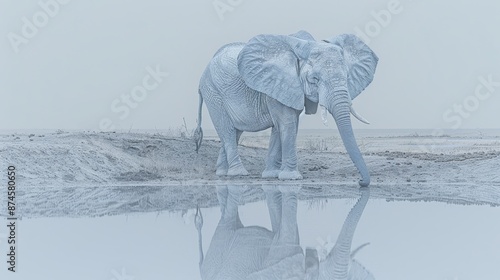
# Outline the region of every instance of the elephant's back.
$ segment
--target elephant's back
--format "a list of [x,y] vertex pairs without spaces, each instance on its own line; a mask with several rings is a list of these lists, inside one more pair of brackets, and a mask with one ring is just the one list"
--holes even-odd
[[239,53],[243,48],[246,44],[242,42],[233,42],[235,43],[231,43],[224,45],[217,50],[213,57],[217,57],[222,54],[222,56],[227,55],[232,56],[237,58],[237,57]]
[[237,61],[238,55],[243,48],[245,44],[241,43],[232,43],[224,46],[219,49],[214,56],[208,68],[209,68],[212,77],[216,76],[219,81],[227,81],[227,83],[219,83],[220,86],[226,84],[228,85],[239,84],[234,82],[235,80],[240,79],[240,75],[238,70]]
[[244,43],[231,43],[221,47],[215,54],[207,66],[200,81],[200,88],[203,94],[204,89],[210,91],[217,91],[222,92],[226,90],[232,90],[230,87],[244,84],[244,82],[239,83],[235,83],[239,78],[239,73],[237,65],[237,58],[239,53],[245,45]]

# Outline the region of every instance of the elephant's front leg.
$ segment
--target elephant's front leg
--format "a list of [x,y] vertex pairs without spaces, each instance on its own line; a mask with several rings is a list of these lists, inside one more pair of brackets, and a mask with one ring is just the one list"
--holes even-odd
[[297,196],[301,188],[297,186],[278,186],[281,196],[281,214],[279,227],[277,232],[275,233],[269,254],[265,262],[268,265],[272,265],[288,257],[303,253],[302,249],[299,244],[300,244],[297,221]]
[[262,188],[265,193],[266,199],[272,227],[272,232],[275,234],[279,232],[281,224],[282,212],[282,195],[280,191],[278,186],[272,185],[273,186],[267,185],[263,185]]
[[275,126],[273,126],[270,139],[268,154],[266,161],[266,167],[262,174],[262,178],[277,178],[281,170],[282,151],[280,135],[279,129]]
[[298,123],[300,111],[286,106],[272,98],[268,97],[267,100],[268,106],[273,122],[274,128],[278,129],[281,143],[281,152],[282,156],[280,172],[278,178],[282,180],[293,179],[301,179],[303,178],[298,170],[297,165],[296,140],[298,129]]
[[282,163],[281,170],[279,174],[278,178],[282,180],[297,179],[302,179],[302,176],[298,170],[297,163],[296,141],[297,133],[297,123],[288,123],[282,125],[280,131],[281,142],[282,150]]

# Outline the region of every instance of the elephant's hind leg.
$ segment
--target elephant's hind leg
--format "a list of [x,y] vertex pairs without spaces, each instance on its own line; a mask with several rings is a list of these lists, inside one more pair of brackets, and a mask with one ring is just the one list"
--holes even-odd
[[228,190],[227,186],[223,185],[217,185],[216,188],[217,198],[221,209],[221,213],[224,213],[226,207],[228,194]]
[[[217,163],[216,175],[221,176],[228,175],[229,165],[227,159],[227,154],[224,147],[224,142],[222,142],[222,146],[219,152]],[[236,140],[238,144],[240,138],[242,134],[242,131],[238,130],[236,132]]]
[[228,137],[230,139],[229,144],[225,143],[225,149],[227,156],[227,160],[229,167],[227,174],[229,176],[237,176],[241,175],[244,176],[249,174],[243,165],[239,156],[237,147],[238,145],[239,139],[242,133],[243,132],[234,128],[230,133]]
[[228,170],[229,168],[227,160],[227,157],[224,146],[224,144],[222,141],[222,145],[220,149],[218,158],[216,166],[216,175],[221,176],[227,175]]
[[227,259],[227,253],[232,247],[231,241],[233,238],[236,231],[243,227],[238,212],[238,205],[234,198],[234,193],[229,194],[229,189],[233,186],[216,186],[217,196],[221,209],[221,217],[212,238],[201,269],[201,274],[204,275],[208,272],[223,266]]
[[235,128],[228,113],[222,104],[222,100],[216,100],[213,102],[207,102],[207,106],[215,128],[222,144],[217,162],[217,175],[226,175],[230,176],[245,175],[249,174],[242,164],[238,153],[237,146],[238,139],[242,132]]
[[223,207],[221,207],[222,215],[221,220],[219,224],[233,229],[237,229],[243,227],[238,212],[238,206],[243,204],[243,198],[246,191],[246,187],[238,186],[233,186],[231,185],[220,188],[221,187],[217,188],[218,193],[221,197],[220,200],[224,200],[223,203]]

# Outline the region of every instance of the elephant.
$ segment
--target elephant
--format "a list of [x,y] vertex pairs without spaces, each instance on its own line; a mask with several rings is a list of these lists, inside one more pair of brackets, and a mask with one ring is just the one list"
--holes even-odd
[[248,280],[269,279],[374,279],[373,274],[363,267],[354,257],[355,253],[359,251],[365,244],[351,252],[351,246],[354,233],[370,195],[370,188],[360,187],[361,196],[349,213],[343,225],[335,245],[324,259],[319,260],[317,250],[310,248],[306,249],[305,256],[300,244],[297,220],[297,196],[301,187],[279,185],[281,186],[263,186],[271,222],[271,230],[258,226],[243,226],[238,213],[238,205],[242,204],[242,195],[245,189],[240,186],[217,186],[217,195],[221,209],[221,217],[211,241],[209,248],[205,256],[203,255],[202,236],[201,232],[203,224],[201,210],[197,208],[195,219],[195,223],[198,233],[200,259],[199,266],[201,278],[205,280],[244,279]]
[[316,41],[307,31],[300,31],[291,35],[278,35],[262,34],[254,37],[246,43],[230,43],[220,48],[215,54],[201,76],[199,86],[198,127],[194,130],[197,153],[201,143],[202,131],[201,127],[202,105],[204,100],[222,145],[219,152],[216,171],[216,175],[248,175],[248,171],[243,167],[237,148],[239,139],[243,131],[254,132],[271,128],[271,133],[265,169],[262,173],[263,178],[278,178],[282,180],[303,178],[297,167],[296,139],[298,130],[299,116],[305,107],[305,114],[316,114],[319,105],[333,116],[345,147],[350,157],[361,176],[360,186],[368,186],[370,182],[369,172],[355,139],[350,118],[351,113],[362,122],[368,123],[352,109],[352,100],[360,94],[372,81],[378,61],[376,54],[356,36],[351,34],[339,35],[330,40]]

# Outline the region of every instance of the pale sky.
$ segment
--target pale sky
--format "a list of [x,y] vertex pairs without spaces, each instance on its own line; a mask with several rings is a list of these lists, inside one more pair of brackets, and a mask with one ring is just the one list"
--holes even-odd
[[[368,126],[355,121],[355,128],[463,129],[470,128],[499,128],[500,82],[500,38],[498,34],[500,1],[412,1],[408,0],[336,1],[193,0],[185,1],[149,0],[145,1],[119,0],[100,1],[96,0],[41,0],[40,3],[53,3],[44,7],[37,1],[13,1],[1,0],[0,5],[0,77],[0,94],[2,106],[0,112],[0,129],[72,129],[99,130],[102,119],[120,129],[165,129],[179,127],[184,116],[189,127],[194,128],[198,104],[198,81],[205,67],[216,50],[227,42],[246,41],[261,33],[290,34],[302,29],[311,33],[317,40],[326,39],[342,33],[354,33],[363,38],[380,58],[374,81],[354,102],[357,112],[373,123]],[[300,128],[323,128],[319,114],[301,119]],[[213,127],[205,107],[203,125],[206,130]],[[142,95],[126,103],[122,98],[130,97],[134,90]],[[169,72],[152,79],[149,72]],[[145,80],[149,89],[142,93],[138,90]]]

